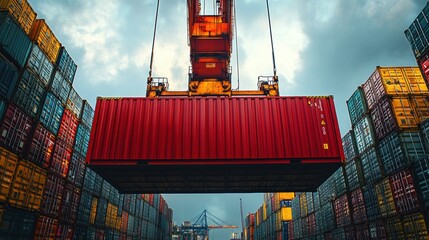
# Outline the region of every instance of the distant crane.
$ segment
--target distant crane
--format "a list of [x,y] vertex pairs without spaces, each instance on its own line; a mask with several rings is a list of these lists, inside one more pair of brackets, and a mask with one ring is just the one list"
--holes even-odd
[[241,217],[242,231],[242,238],[240,239],[247,239],[247,235],[246,237],[247,233],[245,227],[243,213],[242,199],[240,197],[240,213]]
[[[196,219],[193,224],[183,224],[181,227],[181,235],[186,237],[181,239],[192,240],[209,240],[209,230],[214,229],[228,229],[239,228],[233,225],[229,225],[222,220],[212,214],[205,209],[203,212],[193,219]],[[208,225],[208,218],[212,221],[215,225]],[[222,224],[218,223],[221,222]]]

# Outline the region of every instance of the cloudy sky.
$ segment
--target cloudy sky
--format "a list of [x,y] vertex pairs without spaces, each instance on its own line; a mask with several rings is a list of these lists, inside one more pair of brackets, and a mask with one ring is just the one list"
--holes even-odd
[[[334,95],[342,136],[351,128],[345,103],[355,89],[367,79],[377,66],[402,66],[415,65],[415,60],[403,33],[427,2],[423,0],[363,0],[355,1],[333,0],[270,0],[277,68],[280,79],[280,91],[283,96],[312,95]],[[41,18],[45,18],[57,36],[78,64],[78,71],[73,85],[83,98],[88,99],[94,107],[96,96],[144,96],[146,79],[148,75],[151,44],[156,4],[156,0],[28,0]],[[257,76],[272,74],[271,52],[265,4],[264,0],[238,0],[236,4],[239,48],[240,89],[256,89]],[[186,0],[161,0],[159,21],[154,60],[154,76],[166,76],[170,82],[170,90],[186,90],[189,49],[187,45],[186,10]],[[262,194],[220,194],[216,195],[167,195],[168,204],[174,209],[176,223],[192,218],[205,208],[230,224],[241,225],[239,215],[239,197],[244,199],[244,213],[256,211],[262,201]],[[211,239],[227,239],[232,231],[214,230]],[[232,60],[233,70],[233,88],[237,85],[235,49]],[[212,1],[207,0],[205,4],[210,5]]]

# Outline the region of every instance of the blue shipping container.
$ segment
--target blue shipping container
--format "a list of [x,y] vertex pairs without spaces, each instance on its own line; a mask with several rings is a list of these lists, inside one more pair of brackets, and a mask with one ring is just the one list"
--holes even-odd
[[379,158],[375,148],[372,148],[363,154],[361,159],[362,167],[366,184],[374,183],[381,179],[382,175],[381,170],[381,168],[379,164]]
[[346,163],[345,168],[346,175],[348,186],[348,191],[352,191],[358,188],[363,185],[364,180],[361,169],[362,169],[360,164],[361,164],[359,159],[356,159],[356,160]]
[[60,101],[63,105],[65,105],[67,101],[69,94],[71,90],[71,86],[69,82],[67,82],[60,72],[56,71],[53,73],[53,77],[50,89],[53,93]]
[[38,115],[44,101],[45,89],[42,82],[34,75],[27,69],[26,69],[23,74],[19,82],[18,87],[15,94],[14,93],[13,102],[19,107],[27,114],[34,119],[38,119]]
[[27,67],[32,70],[35,75],[39,77],[39,79],[43,82],[44,86],[48,86],[48,85],[50,81],[53,70],[53,66],[49,59],[47,57],[39,47],[35,44],[33,44],[31,52],[27,63]]
[[345,179],[343,172],[343,168],[341,167],[333,174],[334,176],[334,181],[333,179],[335,186],[335,190],[336,196],[340,196],[344,194],[346,192],[346,188]]
[[357,89],[350,98],[347,102],[348,110],[351,122],[353,126],[368,112],[368,109],[364,94],[364,93],[361,87],[358,87]]
[[36,213],[29,211],[21,210],[10,207],[6,208],[2,218],[1,217],[0,232],[0,239],[32,239],[33,237],[34,229],[36,221]]
[[421,138],[419,132],[394,132],[390,134],[379,143],[378,148],[385,172],[388,175],[399,171],[408,167],[410,163],[425,156],[426,152],[423,146],[423,143]]
[[375,144],[375,138],[374,131],[372,127],[372,122],[371,118],[368,114],[356,124],[353,128],[357,146],[359,154],[361,154],[371,147]]
[[40,122],[48,129],[56,135],[57,135],[64,109],[60,101],[50,92],[48,92],[42,111],[40,118]]
[[78,118],[82,108],[83,102],[82,98],[81,98],[73,87],[72,87],[68,97],[67,104],[66,103],[67,108],[71,110],[75,116],[77,118]]
[[414,21],[409,27],[409,28],[405,30],[405,34],[410,44],[414,54],[416,58],[420,58],[422,54],[423,54],[428,50],[429,44],[429,8],[429,4],[427,4],[420,14],[417,17]]
[[426,151],[427,152],[429,152],[429,120],[426,120],[420,124],[420,129],[422,136],[423,141],[425,145]]
[[80,115],[79,119],[81,119],[81,122],[89,128],[91,128],[94,116],[94,110],[86,99],[85,101],[84,99],[83,104],[82,111]]
[[349,131],[342,139],[342,144],[344,152],[346,158],[346,162],[350,161],[357,157],[358,153],[355,139],[353,131]]
[[363,193],[366,210],[367,214],[368,220],[373,221],[379,219],[381,215],[377,197],[376,191],[373,185],[366,185],[363,189]]
[[417,190],[417,191],[420,195],[423,201],[422,201],[426,208],[429,208],[429,155],[428,155],[418,161],[413,162],[413,167],[415,179],[415,183]]
[[0,123],[4,115],[6,108],[6,102],[0,99]]
[[71,160],[69,164],[68,175],[68,181],[81,188],[84,180],[85,174],[86,165],[85,164],[85,158],[81,157],[78,153],[74,152],[71,158]]
[[58,68],[58,69],[69,83],[72,84],[74,80],[75,74],[77,70],[77,66],[76,64],[68,53],[64,46],[62,46],[59,52],[59,53],[56,64]]
[[0,51],[9,58],[20,68],[24,66],[26,62],[31,49],[31,41],[24,31],[21,28],[18,23],[15,22],[14,18],[10,15],[8,11],[0,11]]
[[7,60],[0,55],[0,77],[1,75],[0,82],[0,95],[2,99],[9,100],[11,98],[17,82],[19,76],[19,72],[15,66]]

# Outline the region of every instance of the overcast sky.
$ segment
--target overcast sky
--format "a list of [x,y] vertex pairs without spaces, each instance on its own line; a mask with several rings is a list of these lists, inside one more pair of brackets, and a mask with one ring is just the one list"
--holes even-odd
[[[356,1],[334,0],[270,0],[277,69],[280,81],[280,92],[282,96],[313,95],[334,95],[342,136],[351,128],[346,106],[346,101],[357,87],[367,79],[377,66],[404,66],[415,65],[415,60],[403,33],[426,4],[425,0],[362,0]],[[80,95],[95,106],[96,96],[144,96],[146,79],[148,75],[151,43],[156,5],[156,0],[29,0],[40,18],[45,18],[61,42],[67,49],[78,65],[74,86]],[[265,0],[239,0],[236,4],[238,33],[240,80],[240,89],[256,89],[257,76],[273,74]],[[153,76],[166,76],[170,82],[170,90],[185,90],[189,63],[189,49],[187,45],[186,10],[186,0],[161,0],[158,30],[155,51]],[[205,209],[231,224],[240,226],[239,209],[239,197],[244,199],[244,213],[253,212],[262,204],[262,194],[219,194],[215,195],[166,195],[167,202],[174,210],[174,220],[178,223],[192,218]],[[226,239],[233,230],[214,230],[211,239]],[[236,60],[233,54],[233,88],[237,86]],[[208,6],[213,1],[206,0]]]

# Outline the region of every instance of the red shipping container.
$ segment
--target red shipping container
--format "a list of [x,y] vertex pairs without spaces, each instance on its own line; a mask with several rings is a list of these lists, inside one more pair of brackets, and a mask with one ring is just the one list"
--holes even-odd
[[124,211],[122,212],[121,221],[120,230],[122,233],[126,233],[127,232],[128,224],[128,212]]
[[71,158],[69,165],[69,169],[67,177],[68,181],[77,186],[81,188],[84,181],[86,167],[84,158],[75,152],[74,152]]
[[340,197],[334,201],[334,207],[335,215],[337,226],[345,226],[351,224],[350,213],[348,202],[347,194],[344,194],[344,195]]
[[57,229],[56,238],[54,239],[69,240],[73,240],[73,236],[74,228],[72,225],[62,224],[63,223],[59,224]]
[[315,235],[316,233],[316,222],[315,213],[308,215],[308,221],[309,233],[310,237],[311,235]]
[[40,124],[38,124],[35,132],[33,136],[32,142],[30,147],[29,156],[28,155],[29,160],[45,168],[49,168],[50,161],[54,147],[55,139],[55,135],[45,128]]
[[78,120],[70,109],[65,109],[62,118],[58,133],[58,139],[64,141],[67,145],[72,146],[74,145],[74,142],[76,134],[78,124]]
[[23,152],[27,138],[28,138],[33,124],[33,120],[23,112],[16,107],[14,105],[10,104],[6,112],[2,123],[0,127],[0,144],[19,154]]
[[50,217],[58,218],[63,194],[64,191],[65,181],[57,176],[53,174],[49,174],[47,177],[45,188],[43,193],[41,206],[40,209],[41,213],[47,216],[52,216]]
[[390,180],[391,189],[395,203],[396,208],[399,213],[403,215],[411,213],[419,210],[420,206],[416,190],[410,170],[405,170],[391,176],[389,180]]
[[61,206],[59,218],[63,224],[64,223],[72,224],[75,222],[80,199],[81,191],[80,189],[75,187],[71,184],[66,184],[63,192]]
[[72,151],[71,147],[64,142],[60,140],[57,140],[56,142],[54,151],[52,159],[50,166],[50,170],[51,170],[57,174],[64,178],[66,177],[68,172],[69,164],[71,157]]
[[[314,190],[343,162],[344,158],[336,114],[332,97],[239,97],[235,98],[207,97],[196,97],[192,98],[98,98],[87,156],[88,164],[122,193],[151,192],[273,192]],[[184,176],[193,176],[192,180]]]
[[58,221],[59,220],[44,216],[40,216],[37,222],[34,236],[34,240],[45,240],[49,239],[53,240],[56,239],[56,235],[58,227]]
[[351,206],[351,211],[353,215],[353,219],[354,223],[361,223],[366,221],[367,219],[365,205],[364,201],[363,194],[360,188],[358,188],[358,189],[352,192],[351,192],[350,196]]

